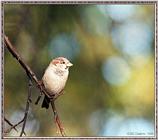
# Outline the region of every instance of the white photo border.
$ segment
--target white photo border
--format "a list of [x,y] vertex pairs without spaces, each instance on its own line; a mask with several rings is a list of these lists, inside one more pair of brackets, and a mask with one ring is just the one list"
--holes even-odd
[[[158,37],[158,33],[157,29],[158,25],[158,16],[158,1],[148,1],[150,0],[139,1],[133,0],[135,1],[130,1],[122,0],[124,1],[117,0],[119,1],[114,0],[108,1],[109,0],[104,1],[90,0],[84,1],[86,0],[75,1],[71,0],[67,1],[62,0],[54,1],[48,0],[50,1],[45,0],[41,1],[35,0],[34,1],[30,0],[13,0],[15,1],[9,0],[2,0],[1,3],[1,37],[0,35],[1,43],[1,49],[0,47],[1,55],[0,53],[1,61],[1,79],[0,83],[1,87],[1,94],[0,98],[1,104],[0,109],[1,109],[0,113],[1,119],[1,129],[0,127],[1,134],[0,138],[3,139],[109,139],[113,140],[118,139],[158,139],[157,134],[158,136],[158,128],[157,123],[158,117],[158,113],[157,109],[158,107],[157,90],[158,92],[157,83],[158,79],[157,74],[158,74],[157,55],[158,52],[157,47],[158,41],[157,43]],[[137,4],[137,5],[141,4],[146,5],[153,4],[155,7],[155,51],[155,73],[154,71],[155,77],[155,84],[154,82],[155,88],[155,132],[154,136],[120,136],[122,137],[114,136],[109,137],[104,136],[100,137],[5,137],[3,136],[4,126],[4,105],[3,101],[4,95],[4,46],[4,5],[7,4],[49,4],[68,5],[72,5],[89,4],[87,5],[94,4],[106,4],[110,5],[121,4],[123,5],[128,4],[126,5],[133,4]]]

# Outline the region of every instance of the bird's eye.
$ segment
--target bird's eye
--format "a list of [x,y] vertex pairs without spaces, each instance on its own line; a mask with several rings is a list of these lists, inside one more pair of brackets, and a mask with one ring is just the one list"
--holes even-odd
[[64,60],[62,63],[63,64],[65,64]]

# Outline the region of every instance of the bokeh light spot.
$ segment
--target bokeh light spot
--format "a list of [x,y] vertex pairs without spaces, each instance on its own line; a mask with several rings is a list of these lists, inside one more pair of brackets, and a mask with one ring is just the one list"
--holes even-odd
[[101,135],[108,136],[154,136],[154,125],[152,123],[145,119],[141,118],[127,118],[123,116],[116,114],[113,115],[115,116],[110,116],[110,117],[105,125],[103,129],[103,131]]
[[126,83],[130,76],[131,70],[130,72],[130,67],[128,65],[125,60],[119,57],[110,57],[109,59],[105,61],[102,67],[103,77],[104,75],[105,80],[109,83],[113,85],[121,85],[125,83]]
[[151,54],[151,46],[153,34],[151,30],[148,25],[141,23],[135,23],[129,22],[131,23],[126,23],[126,24],[121,26],[120,28],[114,29],[112,33],[112,37],[116,47],[122,50],[122,52],[128,55],[132,58],[133,57],[141,56],[145,58],[149,55]]
[[66,57],[70,60],[72,60],[79,52],[79,45],[75,36],[76,35],[70,34],[62,33],[64,34],[60,34],[53,38],[50,43],[49,48],[49,52],[51,56],[51,57],[55,57],[62,56]]
[[109,34],[109,30],[111,22],[109,19],[108,15],[106,13],[102,12],[102,10],[101,9],[105,7],[104,5],[104,7],[100,5],[96,5],[98,6],[87,7],[85,11],[83,12],[81,16],[82,16],[82,23],[85,29],[85,30],[94,35],[98,35],[103,36]]
[[132,15],[134,13],[136,6],[132,5],[108,5],[107,8],[107,10],[111,18],[116,21],[121,21],[126,19]]

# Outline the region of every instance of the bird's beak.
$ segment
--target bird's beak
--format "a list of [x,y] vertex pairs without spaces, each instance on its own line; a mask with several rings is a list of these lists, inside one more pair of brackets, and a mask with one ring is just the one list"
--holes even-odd
[[67,65],[67,67],[69,67],[73,66],[73,64],[69,62]]

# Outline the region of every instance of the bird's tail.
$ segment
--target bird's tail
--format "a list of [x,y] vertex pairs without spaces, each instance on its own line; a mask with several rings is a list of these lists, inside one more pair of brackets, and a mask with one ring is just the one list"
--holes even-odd
[[49,107],[50,99],[45,95],[42,105],[42,108],[44,108],[48,109]]

